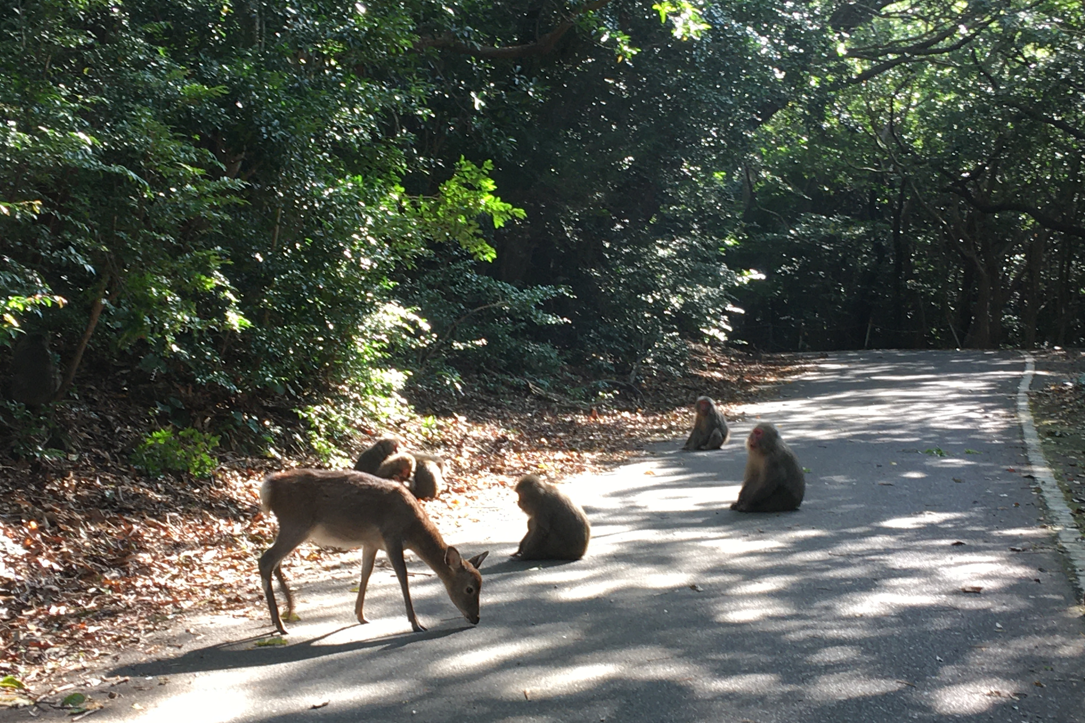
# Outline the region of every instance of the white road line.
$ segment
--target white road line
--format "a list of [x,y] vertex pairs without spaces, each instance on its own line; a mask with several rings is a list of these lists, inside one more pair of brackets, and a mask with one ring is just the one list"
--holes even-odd
[[1058,545],[1065,554],[1070,564],[1071,580],[1079,596],[1085,595],[1085,544],[1061,489],[1047,464],[1029,407],[1028,394],[1035,369],[1034,358],[1025,352],[1025,371],[1018,388],[1017,399],[1017,413],[1026,445],[1031,472],[1039,487],[1048,515],[1048,522],[1055,534]]

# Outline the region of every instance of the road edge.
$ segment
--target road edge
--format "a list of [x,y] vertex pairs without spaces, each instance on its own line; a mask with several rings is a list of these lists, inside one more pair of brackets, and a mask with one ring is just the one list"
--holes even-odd
[[1035,371],[1035,361],[1031,354],[1023,353],[1025,369],[1017,391],[1017,415],[1022,431],[1032,475],[1038,485],[1047,512],[1048,524],[1055,534],[1057,544],[1069,562],[1071,581],[1079,602],[1085,602],[1085,541],[1081,537],[1071,512],[1060,487],[1047,463],[1029,406],[1028,394]]

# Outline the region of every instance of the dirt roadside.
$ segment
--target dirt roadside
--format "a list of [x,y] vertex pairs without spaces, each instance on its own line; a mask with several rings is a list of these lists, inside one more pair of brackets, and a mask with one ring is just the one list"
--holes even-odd
[[1030,394],[1030,407],[1048,465],[1060,486],[1080,532],[1085,537],[1085,350],[1070,349],[1033,352],[1036,363],[1036,374]]

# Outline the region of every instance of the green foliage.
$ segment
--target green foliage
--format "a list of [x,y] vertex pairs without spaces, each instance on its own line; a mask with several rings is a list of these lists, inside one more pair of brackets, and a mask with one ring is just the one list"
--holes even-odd
[[[188,0],[42,0],[0,10],[0,348],[27,326],[48,328],[69,360],[94,308],[102,311],[85,357],[137,369],[154,379],[297,410],[309,428],[297,438],[331,462],[357,430],[404,414],[404,384],[456,386],[477,370],[547,383],[567,361],[609,376],[680,367],[690,339],[737,339],[769,348],[1070,342],[1085,335],[1082,286],[1085,181],[1082,7],[1064,0],[950,4],[908,0],[880,13],[857,4],[678,0],[650,3],[383,2]],[[222,433],[272,447],[262,416],[248,411],[220,419]]]
[[[31,296],[9,296],[0,303],[0,345],[9,346],[17,337],[21,326],[20,317],[29,314],[40,316],[43,310],[53,306],[63,307],[66,302],[65,298],[55,295],[35,294]],[[4,274],[0,272],[0,280],[4,279]],[[8,282],[13,281],[8,275]]]
[[153,477],[172,472],[184,472],[196,477],[209,476],[217,466],[217,462],[212,455],[212,450],[219,445],[219,437],[188,427],[175,434],[172,428],[164,428],[151,433],[141,442],[132,455],[132,461],[135,466]]
[[62,439],[64,434],[51,413],[45,410],[29,408],[24,404],[5,398],[0,398],[0,429],[3,433],[0,437],[3,441],[3,448],[15,458],[38,460],[43,461],[60,459],[65,456]]
[[484,215],[490,218],[495,229],[500,228],[513,218],[522,219],[527,215],[525,211],[501,200],[493,194],[497,184],[487,175],[492,171],[492,161],[487,160],[479,167],[461,157],[457,164],[456,173],[443,184],[436,199],[422,199],[418,210],[420,218],[430,226],[430,237],[437,241],[454,241],[478,260],[493,261],[496,255],[495,251],[480,235],[479,216]]
[[549,375],[555,373],[562,362],[558,349],[544,339],[549,331],[568,323],[566,319],[544,309],[548,301],[567,296],[569,290],[554,286],[518,287],[478,273],[469,260],[454,252],[443,250],[436,255],[437,262],[427,264],[412,278],[404,281],[399,293],[428,321],[426,327],[420,327],[410,344],[400,347],[397,357],[407,366],[416,369],[425,384],[458,385],[459,371],[485,370],[490,374],[523,375]]
[[362,321],[352,352],[340,358],[336,366],[328,370],[327,385],[318,402],[302,406],[295,411],[308,424],[307,443],[324,462],[338,466],[349,465],[350,460],[342,447],[354,441],[359,429],[386,426],[404,420],[409,410],[400,393],[407,381],[408,374],[389,365],[390,357],[395,353],[403,354],[411,346],[416,335],[425,331],[428,324],[417,315],[398,305],[389,303],[374,311]]
[[25,690],[26,688],[22,681],[11,675],[4,675],[0,680],[0,687],[12,689]]
[[699,39],[703,33],[711,28],[710,24],[706,23],[700,9],[692,3],[684,0],[677,2],[667,1],[653,4],[652,8],[658,12],[662,23],[670,19],[674,26],[673,31],[674,35],[681,39]]

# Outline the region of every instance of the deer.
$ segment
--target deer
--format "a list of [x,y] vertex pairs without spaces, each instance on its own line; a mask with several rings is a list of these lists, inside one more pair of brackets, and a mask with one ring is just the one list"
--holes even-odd
[[359,623],[368,623],[363,611],[367,584],[374,566],[377,551],[383,548],[399,581],[408,617],[414,632],[426,631],[415,614],[410,596],[404,550],[412,550],[438,575],[454,605],[473,626],[479,622],[479,598],[482,579],[478,570],[489,551],[464,560],[456,548],[446,544],[425,511],[404,485],[362,472],[346,470],[296,469],[267,475],[260,489],[261,510],[276,515],[279,527],[275,542],[259,557],[259,571],[272,622],[279,633],[286,634],[272,587],[271,576],[275,575],[285,598],[288,620],[293,616],[294,600],[280,567],[282,560],[299,545],[307,540],[323,546],[345,549],[363,548],[363,557],[360,584],[354,613]]

